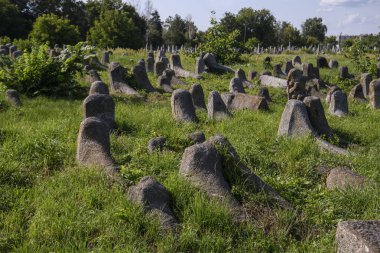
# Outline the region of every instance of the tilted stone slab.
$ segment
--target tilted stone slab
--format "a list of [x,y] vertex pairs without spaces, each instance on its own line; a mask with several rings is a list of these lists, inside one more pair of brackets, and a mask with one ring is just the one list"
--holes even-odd
[[272,87],[283,88],[287,88],[287,80],[267,75],[261,75],[259,79],[261,85],[269,86]]
[[191,86],[190,91],[189,91],[192,97],[193,103],[196,108],[205,109],[207,109],[205,101],[205,97],[203,89],[201,85],[199,84],[195,84]]
[[369,73],[363,73],[361,76],[360,80],[360,84],[361,84],[364,96],[364,97],[368,97],[369,89],[369,85],[372,81],[373,80],[371,74]]
[[134,95],[140,97],[140,94],[134,89],[127,84],[124,78],[124,75],[126,71],[121,65],[120,63],[112,62],[111,62],[108,69],[108,73],[110,80],[110,87],[112,91],[116,92],[125,93],[123,94]]
[[207,53],[203,58],[204,62],[207,67],[207,70],[211,72],[221,73],[225,73],[227,72],[232,73],[236,72],[234,70],[230,68],[217,63],[215,56],[211,53]]
[[137,87],[146,91],[147,92],[154,92],[155,90],[150,81],[147,74],[145,67],[145,62],[144,65],[137,65],[133,67],[132,71],[134,75],[134,78],[137,84]]
[[261,110],[266,110],[270,109],[265,98],[263,97],[255,96],[242,93],[222,93],[221,96],[223,101],[226,105],[229,111],[230,110],[237,110],[246,109],[254,111]]
[[316,130],[319,135],[324,135],[327,137],[331,137],[333,136],[333,132],[329,126],[328,124],[320,98],[312,96],[307,96],[303,101],[306,106],[307,111],[311,125]]
[[208,114],[208,118],[214,120],[218,120],[231,117],[232,115],[229,111],[226,105],[222,99],[219,93],[215,91],[213,91],[209,93],[208,100],[207,108]]
[[178,89],[173,92],[171,99],[171,105],[173,118],[177,121],[188,122],[196,122],[199,120],[198,119],[195,113],[195,108],[192,101],[192,97],[189,91],[181,89]]
[[330,171],[326,180],[326,187],[329,189],[335,189],[344,190],[350,188],[361,189],[365,186],[366,178],[363,176],[357,174],[350,170],[346,168],[335,168]]

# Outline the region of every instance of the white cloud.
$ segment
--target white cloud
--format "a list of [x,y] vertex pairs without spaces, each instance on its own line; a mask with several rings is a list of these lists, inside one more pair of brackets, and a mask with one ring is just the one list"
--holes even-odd
[[323,6],[354,6],[366,4],[380,3],[380,0],[320,0],[320,5]]
[[347,25],[358,24],[364,24],[368,22],[368,18],[366,17],[359,17],[361,16],[357,13],[353,13],[355,14],[350,14],[346,16],[346,18],[338,23],[338,27],[349,26]]

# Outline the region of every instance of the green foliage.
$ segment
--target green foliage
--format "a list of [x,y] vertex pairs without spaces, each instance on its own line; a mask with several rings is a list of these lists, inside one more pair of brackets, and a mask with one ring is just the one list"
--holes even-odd
[[71,25],[69,20],[61,18],[53,14],[46,14],[37,18],[33,25],[33,29],[30,34],[29,37],[37,42],[41,44],[47,43],[52,48],[55,44],[62,45],[70,45],[78,43],[80,36],[78,27]]
[[325,41],[323,41],[327,44],[328,44],[332,46],[336,46],[338,42],[336,36],[327,36],[326,38],[325,36]]
[[355,63],[354,66],[356,70],[362,73],[370,73],[374,76],[376,76],[377,72],[377,60],[375,56],[369,53],[368,47],[359,39],[355,39],[351,47],[346,50],[346,56],[350,59]]
[[157,10],[152,13],[151,12],[151,16],[148,21],[147,33],[148,41],[149,44],[156,48],[157,47],[162,45],[163,44],[163,40],[162,36],[163,32],[162,22],[160,18],[160,16]]
[[36,42],[30,39],[15,39],[12,44],[16,45],[18,50],[25,51],[23,50],[31,51],[33,46],[36,46],[37,44]]
[[279,30],[279,36],[278,34],[279,40],[279,44],[286,46],[290,43],[290,44],[294,46],[298,46],[301,45],[301,40],[300,31],[291,24],[287,22],[282,22],[280,27]]
[[18,8],[18,6],[13,3],[18,1],[0,0],[0,36],[7,36],[13,39],[13,38],[24,37],[27,32],[28,28],[28,21],[23,17],[22,10]]
[[318,45],[319,41],[318,42],[318,38],[311,36],[307,36],[306,38],[306,42],[308,46],[314,46]]
[[49,57],[49,47],[45,45],[33,47],[31,52],[24,52],[24,54],[15,60],[3,59],[0,68],[0,83],[6,87],[15,89],[22,93],[32,96],[38,95],[69,96],[78,91],[78,84],[75,79],[76,74],[83,68],[84,55],[88,53],[89,47],[83,46],[83,42],[75,46],[70,46],[62,52],[60,56],[55,58]]
[[211,21],[211,26],[206,33],[204,37],[205,42],[201,45],[199,49],[208,52],[213,53],[217,56],[218,60],[224,63],[232,63],[238,61],[240,55],[238,51],[237,51],[240,46],[237,40],[240,33],[237,29],[229,33],[225,30],[226,29],[213,18]]
[[0,39],[0,44],[3,45],[10,43],[11,43],[11,39],[7,36],[1,36]]
[[308,18],[302,25],[302,35],[308,38],[309,37],[314,37],[316,38],[318,42],[323,43],[324,39],[325,39],[325,35],[327,31],[327,26],[323,24],[323,19],[321,18],[316,17],[312,18]]
[[186,40],[185,32],[186,30],[186,24],[184,20],[177,14],[173,17],[168,17],[165,21],[165,25],[168,28],[164,31],[163,35],[164,43],[168,45],[172,45],[180,47],[185,44]]
[[254,48],[260,44],[260,42],[257,38],[253,37],[254,38],[249,38],[244,44],[244,46],[245,52],[250,53],[254,50]]

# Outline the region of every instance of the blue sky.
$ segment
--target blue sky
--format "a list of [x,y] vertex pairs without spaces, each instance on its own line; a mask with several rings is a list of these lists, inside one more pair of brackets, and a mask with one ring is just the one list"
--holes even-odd
[[[177,13],[183,17],[190,15],[200,30],[205,30],[208,28],[212,9],[216,12],[216,17],[221,18],[226,11],[236,13],[243,7],[251,7],[254,9],[268,9],[273,13],[277,20],[290,22],[300,29],[303,22],[310,17],[322,17],[325,23],[328,27],[328,35],[338,35],[341,33],[350,35],[355,34],[376,33],[380,33],[380,0],[151,0],[154,8],[158,10],[162,20],[169,16],[173,16]],[[127,2],[140,6],[140,10],[144,10],[145,0],[128,0]]]

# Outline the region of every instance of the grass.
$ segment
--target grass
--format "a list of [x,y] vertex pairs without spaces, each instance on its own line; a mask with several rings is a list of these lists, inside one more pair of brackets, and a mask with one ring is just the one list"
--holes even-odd
[[[335,229],[339,220],[358,219],[380,219],[380,155],[380,112],[369,109],[367,105],[349,101],[350,116],[343,118],[337,118],[327,115],[328,122],[336,134],[358,145],[356,156],[348,157],[335,156],[320,150],[311,138],[295,139],[277,138],[277,129],[286,100],[285,91],[269,88],[273,101],[268,112],[237,111],[232,118],[218,122],[208,121],[206,112],[197,111],[200,122],[196,124],[178,124],[171,117],[170,95],[156,93],[148,95],[145,101],[134,100],[120,95],[113,95],[116,105],[116,118],[119,129],[111,134],[112,155],[121,167],[121,172],[129,185],[135,184],[142,176],[153,175],[172,193],[173,209],[183,226],[179,234],[162,234],[158,222],[128,200],[122,186],[112,181],[99,169],[78,166],[75,160],[76,140],[82,116],[82,99],[67,100],[38,97],[32,99],[22,96],[23,106],[17,109],[11,107],[0,97],[0,252],[241,252],[335,252]],[[252,215],[251,220],[237,225],[223,203],[208,198],[177,174],[184,149],[190,144],[187,134],[201,129],[208,138],[219,133],[227,137],[249,168],[272,186],[295,206],[294,211],[285,211],[278,208],[263,194],[250,194],[237,184],[232,187],[234,193],[243,203]],[[370,184],[364,190],[328,191],[325,187],[325,176],[316,172],[319,166],[328,167],[346,166],[377,184]],[[228,84],[233,75],[221,75],[205,74],[202,80],[188,79],[186,88],[197,82],[203,86],[206,96],[213,90],[221,92],[228,91]],[[117,49],[110,59],[120,62],[129,69],[141,58],[146,58],[143,51],[136,52]],[[156,136],[166,136],[171,150],[152,155],[147,153],[147,141]],[[241,67],[247,72],[251,69],[262,71],[262,56],[245,56],[244,64],[233,65],[234,69]],[[337,82],[338,70],[321,70],[321,77],[331,83]],[[352,63],[342,56],[334,55],[326,58],[336,58],[358,76]],[[182,55],[182,64],[187,69],[193,69],[195,62],[194,58]],[[293,55],[272,56],[274,64],[291,59]],[[302,61],[315,63],[316,56],[302,55]],[[101,72],[102,79],[108,82],[107,73]],[[343,87],[347,92],[352,84],[344,83]],[[156,79],[150,74],[151,81],[156,87]],[[247,93],[257,94],[257,87]]]

